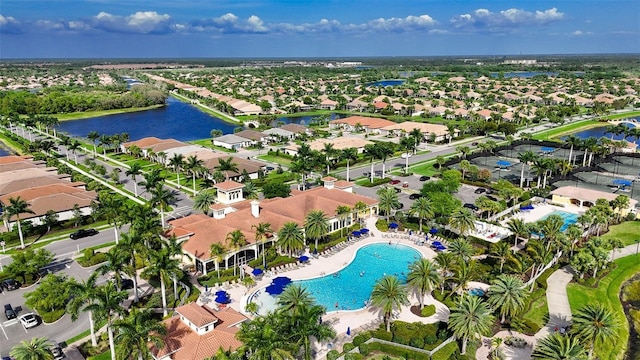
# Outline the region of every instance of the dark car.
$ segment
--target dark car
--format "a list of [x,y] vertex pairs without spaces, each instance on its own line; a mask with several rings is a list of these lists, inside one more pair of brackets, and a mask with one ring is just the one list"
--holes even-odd
[[499,200],[495,197],[491,196],[486,196],[489,200],[497,202]]
[[422,176],[418,179],[421,181],[425,181],[430,180],[430,177],[425,175],[426,176]]
[[479,208],[475,205],[470,203],[466,203],[462,206],[465,208],[472,209],[470,210],[477,211]]
[[473,192],[476,194],[481,194],[487,191],[486,190],[485,188],[478,187],[480,188],[478,188]]
[[[121,289],[124,290],[133,289],[134,285],[134,283],[132,279],[126,278],[121,278]],[[116,284],[116,278],[114,277],[112,277],[108,280]]]
[[477,146],[478,144],[478,142],[472,142],[471,145],[473,146]]
[[70,238],[74,240],[98,234],[98,231],[92,228],[88,229],[81,229],[75,232],[70,234]]
[[54,344],[50,349],[51,352],[53,356],[53,359],[56,360],[64,359],[66,357],[59,343],[53,342]]
[[401,181],[396,179],[395,180],[391,180],[390,183],[390,184],[395,185],[400,183]]
[[21,286],[21,284],[17,281],[13,279],[6,279],[0,284],[0,288],[3,288],[7,290],[16,290],[20,288]]
[[414,193],[409,196],[409,199],[414,200],[415,200],[422,197],[422,195],[418,193]]
[[401,188],[394,187],[396,193],[400,193],[402,191]]
[[7,319],[8,320],[15,319],[17,316],[17,314],[11,305],[12,304],[5,304],[4,306],[4,310],[5,316]]

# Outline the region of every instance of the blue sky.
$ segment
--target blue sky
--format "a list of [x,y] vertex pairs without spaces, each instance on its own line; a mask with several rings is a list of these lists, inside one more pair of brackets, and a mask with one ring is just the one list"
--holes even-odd
[[177,0],[2,0],[0,7],[0,59],[21,58],[87,58],[300,57],[418,56],[612,53],[640,53],[640,0],[517,1],[479,0]]

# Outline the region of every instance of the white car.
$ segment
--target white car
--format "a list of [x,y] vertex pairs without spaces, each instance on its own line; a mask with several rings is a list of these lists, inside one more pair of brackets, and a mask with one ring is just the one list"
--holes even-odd
[[23,326],[28,329],[39,325],[39,321],[37,316],[33,313],[29,313],[22,315],[18,318]]

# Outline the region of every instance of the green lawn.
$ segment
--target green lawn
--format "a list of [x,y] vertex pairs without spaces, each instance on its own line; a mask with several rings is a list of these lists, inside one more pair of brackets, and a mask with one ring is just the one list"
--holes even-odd
[[561,136],[576,132],[580,130],[584,130],[595,127],[601,126],[605,126],[608,124],[605,122],[601,122],[593,120],[584,120],[580,121],[555,128],[537,133],[533,137],[533,139],[542,140],[553,140]]
[[292,162],[290,159],[278,156],[277,156],[265,154],[263,155],[259,155],[258,157],[259,159],[264,161],[279,164],[288,167],[290,166]]
[[522,314],[522,319],[527,319],[536,324],[540,328],[544,327],[546,323],[545,319],[547,319],[548,315],[548,307],[547,300],[545,292],[542,292],[541,296],[531,301],[530,307],[527,312]]
[[114,114],[133,112],[142,111],[159,108],[165,105],[155,105],[153,106],[138,108],[116,109],[111,110],[95,111],[80,112],[64,114],[55,114],[59,121],[64,121],[82,119]]
[[625,246],[635,244],[636,240],[640,238],[637,234],[640,234],[640,221],[627,221],[615,226],[611,226],[606,234],[600,236],[605,239],[618,238],[623,242]]
[[595,353],[601,360],[607,360],[622,359],[624,352],[626,351],[629,333],[629,326],[624,313],[619,297],[619,293],[624,282],[640,272],[640,256],[636,255],[622,258],[615,261],[616,267],[611,272],[601,279],[595,288],[573,283],[569,284],[567,288],[568,297],[571,307],[573,313],[587,304],[595,304],[600,303],[614,310],[619,319],[618,338],[613,344],[609,343],[597,344],[595,348]]

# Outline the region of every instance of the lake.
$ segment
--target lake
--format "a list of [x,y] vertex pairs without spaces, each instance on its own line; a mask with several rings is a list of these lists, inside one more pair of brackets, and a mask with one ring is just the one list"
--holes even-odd
[[[540,75],[545,75],[551,77],[557,76],[560,74],[557,72],[540,72],[534,71],[536,72],[507,72],[503,73],[504,78],[511,78],[515,77],[524,78],[529,78]],[[490,74],[490,75],[495,78],[499,77],[499,73],[494,72]]]
[[[599,138],[604,137],[611,138],[612,134],[608,133],[605,133],[606,129],[606,126],[600,126],[602,127],[597,127],[586,130],[572,134],[581,139],[586,139],[592,137],[599,139]],[[613,140],[620,140],[625,139],[623,135],[613,135]],[[626,140],[640,144],[640,141],[636,141],[636,139],[629,136]],[[632,118],[628,119],[624,119],[631,121],[640,122],[640,119],[636,118]],[[624,124],[628,127],[632,127],[634,125],[628,124]],[[566,136],[561,139],[566,139]]]
[[162,108],[129,113],[116,114],[85,119],[60,122],[57,130],[79,137],[85,137],[90,131],[96,131],[100,134],[112,135],[125,132],[129,134],[131,140],[136,140],[146,137],[157,137],[163,139],[172,138],[181,141],[187,141],[210,138],[211,129],[219,129],[225,134],[233,133],[233,129],[242,125],[228,123],[218,118],[208,115],[194,106],[169,96],[166,106]]
[[367,86],[376,86],[381,87],[402,85],[406,80],[400,79],[391,79],[389,80],[382,80],[367,84]]
[[[290,124],[291,123],[303,125],[308,126],[315,119],[320,117],[316,115],[312,116],[306,116],[284,117],[278,117],[276,122],[272,123],[272,126],[276,126],[277,122],[282,122],[286,124]],[[338,114],[336,113],[331,113],[328,120],[333,120],[337,119],[344,118],[351,115]]]

